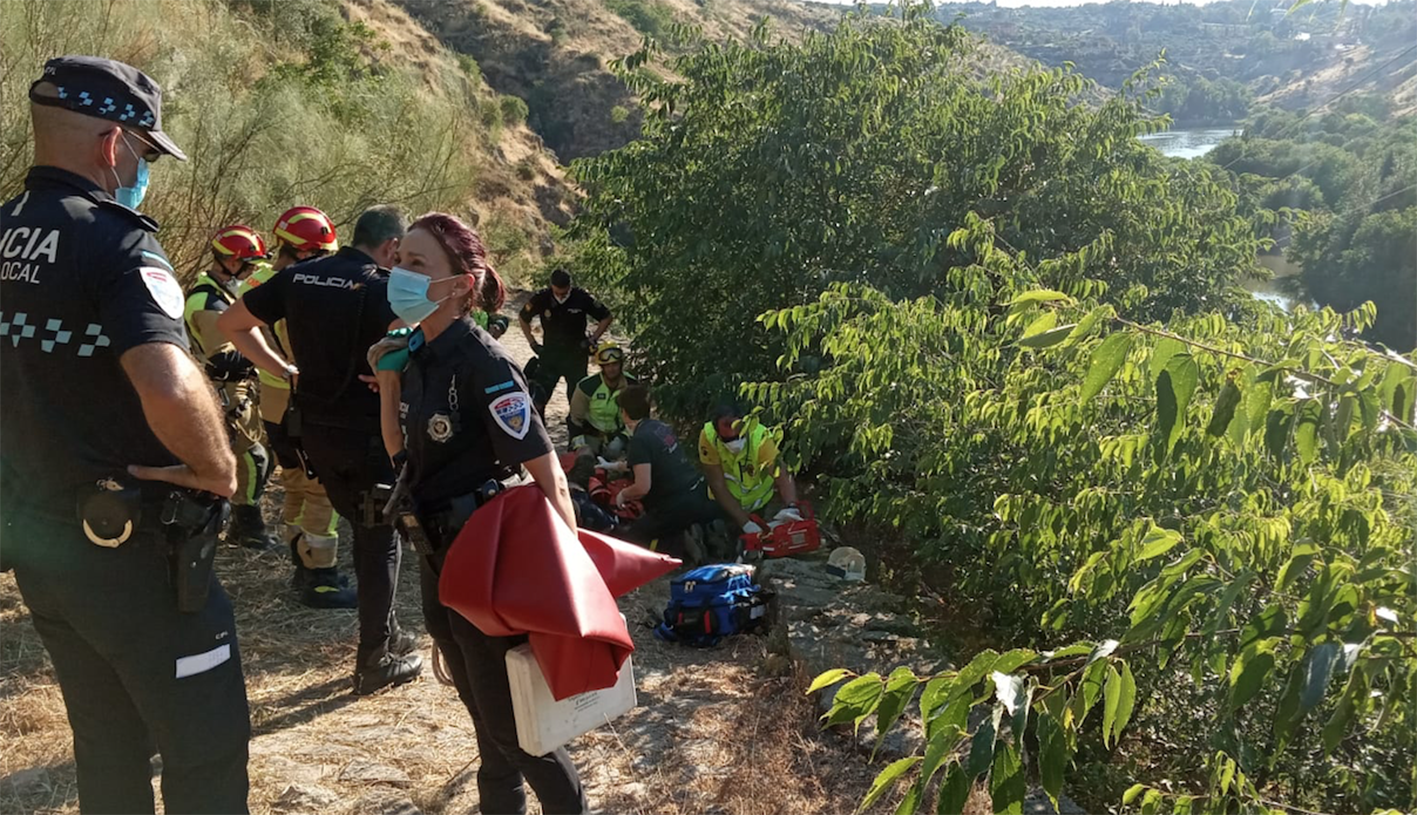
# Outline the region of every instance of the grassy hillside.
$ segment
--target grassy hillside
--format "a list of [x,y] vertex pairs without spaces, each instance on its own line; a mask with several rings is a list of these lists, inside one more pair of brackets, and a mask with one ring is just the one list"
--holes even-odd
[[245,222],[267,231],[281,210],[298,203],[324,208],[345,229],[367,204],[394,201],[414,214],[438,207],[477,220],[492,241],[499,264],[510,273],[536,265],[550,247],[549,224],[569,217],[566,188],[557,166],[525,126],[519,108],[488,88],[469,61],[455,56],[385,0],[360,0],[342,7],[333,0],[151,0],[117,3],[92,0],[0,3],[0,97],[10,101],[0,109],[0,197],[17,191],[32,155],[25,91],[48,57],[65,53],[93,53],[124,60],[150,73],[165,89],[164,125],[192,158],[187,164],[164,160],[154,168],[152,190],[143,209],[163,223],[162,241],[180,269],[191,270],[203,261],[210,231],[226,223]]
[[488,84],[500,92],[526,100],[529,123],[563,162],[613,149],[637,137],[641,117],[624,85],[607,69],[610,62],[637,50],[647,35],[666,42],[675,22],[698,26],[712,39],[746,36],[761,16],[772,17],[775,32],[790,37],[826,24],[840,14],[839,8],[809,5],[789,0],[488,0],[396,0],[449,47],[474,58]]

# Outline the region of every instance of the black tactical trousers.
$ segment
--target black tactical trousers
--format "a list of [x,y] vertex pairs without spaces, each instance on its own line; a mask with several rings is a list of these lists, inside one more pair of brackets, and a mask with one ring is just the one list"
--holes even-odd
[[519,747],[505,658],[507,651],[527,641],[526,636],[494,637],[486,635],[464,617],[438,602],[437,564],[425,556],[421,571],[422,608],[427,630],[442,655],[459,696],[472,717],[478,746],[480,764],[477,775],[481,812],[490,815],[526,812],[525,782],[530,784],[546,814],[588,812],[588,807],[579,776],[564,747],[543,756],[532,756]]
[[707,493],[701,481],[693,489],[650,507],[646,507],[642,515],[625,528],[620,537],[647,547],[656,542],[655,550],[678,557],[684,555],[681,534],[696,524],[709,525],[723,516],[717,503]]
[[80,809],[86,813],[154,813],[151,758],[155,751],[162,756],[161,791],[168,813],[247,813],[247,746],[250,736],[249,714],[230,601],[213,574],[207,606],[196,614],[179,613],[170,576],[166,542],[157,530],[140,528],[131,538],[112,550],[89,543],[76,521],[14,519],[4,533],[7,563],[13,565],[20,592],[54,667],[73,733]]
[[382,512],[377,512],[375,524],[366,524],[365,508],[368,495],[376,484],[394,484],[395,475],[379,437],[359,431],[314,424],[306,419],[301,443],[335,510],[350,521],[353,531],[353,555],[357,584],[360,660],[387,644],[393,624],[393,606],[401,555],[399,541],[392,526],[382,522]]
[[575,347],[569,349],[547,346],[539,357],[535,380],[529,384],[533,386],[533,396],[538,412],[544,415],[544,410],[561,379],[566,381],[566,397],[569,404],[578,383],[587,376],[589,357],[585,352]]

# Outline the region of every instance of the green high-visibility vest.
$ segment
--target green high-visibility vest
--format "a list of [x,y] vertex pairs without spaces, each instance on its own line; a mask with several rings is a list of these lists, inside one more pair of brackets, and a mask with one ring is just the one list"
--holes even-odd
[[747,434],[747,442],[739,453],[732,453],[719,437],[713,422],[708,422],[704,427],[704,434],[717,452],[729,491],[744,509],[749,512],[760,510],[771,501],[775,489],[776,461],[766,467],[760,467],[757,461],[759,449],[768,436],[768,429],[760,424],[754,424]]
[[210,353],[222,343],[213,338],[201,336],[194,322],[194,318],[197,313],[208,309],[210,301],[214,298],[229,305],[235,301],[235,296],[212,278],[208,272],[204,271],[197,275],[196,280],[186,299],[184,310],[184,320],[193,348],[200,360],[205,361]]
[[[268,262],[258,262],[256,269],[242,282],[237,294],[242,297],[248,291],[261,285],[278,273]],[[266,330],[267,340],[272,341],[277,350],[289,358],[288,341],[285,330],[285,321],[281,320]],[[284,390],[289,390],[289,381],[258,368],[257,373],[262,386]]]
[[583,380],[577,387],[589,397],[589,410],[587,419],[594,428],[608,437],[625,431],[618,404],[618,395],[626,386],[637,383],[638,379],[627,374],[622,376],[622,384],[620,389],[613,390],[606,384],[603,374],[598,373]]

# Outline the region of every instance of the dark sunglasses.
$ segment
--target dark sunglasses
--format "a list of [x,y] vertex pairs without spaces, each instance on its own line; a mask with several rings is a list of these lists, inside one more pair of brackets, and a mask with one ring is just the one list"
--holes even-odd
[[159,148],[134,131],[119,127],[121,134],[130,138],[146,149],[146,151],[139,153],[139,156],[150,164],[155,162],[164,155]]

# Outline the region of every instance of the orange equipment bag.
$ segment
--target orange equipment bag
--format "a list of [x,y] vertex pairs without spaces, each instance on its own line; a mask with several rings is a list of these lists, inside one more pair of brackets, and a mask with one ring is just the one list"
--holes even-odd
[[768,523],[754,515],[751,519],[766,531],[759,533],[750,533],[741,535],[745,553],[760,552],[763,556],[772,558],[789,556],[818,549],[821,543],[820,533],[811,504],[806,501],[798,501],[797,508],[804,518],[800,521],[784,523],[770,529]]

